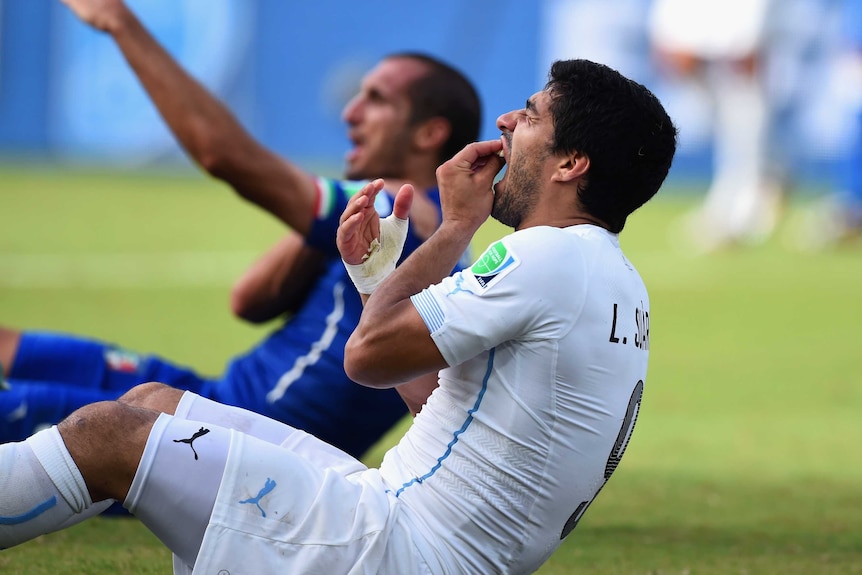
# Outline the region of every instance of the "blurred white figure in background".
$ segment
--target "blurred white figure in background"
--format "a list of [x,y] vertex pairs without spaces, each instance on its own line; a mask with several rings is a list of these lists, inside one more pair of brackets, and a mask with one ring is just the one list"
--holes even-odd
[[704,202],[684,223],[687,239],[698,251],[711,251],[729,244],[758,242],[768,237],[776,225],[782,202],[781,188],[769,173],[768,137],[770,112],[762,75],[770,0],[653,0],[648,24],[651,46],[662,70],[697,83],[711,104],[713,123],[713,177]]
[[840,139],[834,162],[835,173],[831,192],[821,201],[816,202],[804,215],[801,228],[792,228],[791,246],[807,251],[813,251],[830,248],[844,243],[857,241],[862,235],[862,0],[842,0],[837,4],[840,25],[837,31],[837,43],[830,70],[832,91],[831,110],[838,119],[836,130]]

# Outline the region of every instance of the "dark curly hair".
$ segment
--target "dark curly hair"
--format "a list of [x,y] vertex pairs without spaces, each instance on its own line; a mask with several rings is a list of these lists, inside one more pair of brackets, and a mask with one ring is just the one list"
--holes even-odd
[[577,192],[583,209],[607,224],[615,234],[622,230],[629,215],[655,195],[669,172],[677,144],[677,130],[658,99],[644,86],[625,77],[609,67],[586,60],[555,61],[550,70],[549,79],[545,88],[551,96],[550,108],[554,123],[553,152],[567,154],[578,150],[591,160],[585,183]]

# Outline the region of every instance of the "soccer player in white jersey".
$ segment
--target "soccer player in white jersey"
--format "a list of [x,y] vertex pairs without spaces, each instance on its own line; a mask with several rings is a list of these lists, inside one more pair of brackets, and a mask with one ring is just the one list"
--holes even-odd
[[[118,401],[84,407],[58,426],[0,448],[0,546],[8,547],[91,517],[112,500],[120,500],[173,551],[175,573],[529,573],[535,571],[569,534],[619,463],[634,427],[644,387],[649,349],[649,299],[641,278],[620,250],[618,236],[628,216],[656,193],[669,171],[676,145],[676,130],[660,103],[646,88],[599,64],[575,59],[554,63],[546,87],[528,99],[525,108],[499,116],[502,139],[471,144],[438,169],[443,211],[443,223],[425,243],[395,270],[414,189],[407,184],[398,191],[392,216],[382,220],[372,208],[383,180],[371,182],[346,205],[338,232],[338,247],[366,308],[346,348],[345,369],[363,385],[396,388],[417,416],[402,440],[386,454],[381,469],[372,469],[308,434],[262,416],[155,383],[138,386]],[[446,277],[476,231],[490,215],[516,231],[491,245],[471,268]],[[416,385],[416,375],[440,370],[437,385]],[[505,163],[508,173],[494,186],[494,178]]]
[[775,15],[781,3],[774,0],[651,0],[647,27],[648,36],[660,70],[668,73],[669,77],[688,86],[691,93],[701,96],[710,116],[712,156],[712,177],[702,203],[681,221],[682,240],[697,252],[706,253],[730,246],[760,243],[771,235],[778,222],[783,201],[782,190],[776,171],[781,169],[770,156],[770,134],[776,112],[770,109],[773,103],[768,92],[766,67]]

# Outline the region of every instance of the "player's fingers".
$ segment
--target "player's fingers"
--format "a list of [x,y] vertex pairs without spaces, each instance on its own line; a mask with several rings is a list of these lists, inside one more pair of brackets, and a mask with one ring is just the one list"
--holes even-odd
[[345,247],[349,247],[350,242],[353,241],[360,228],[361,222],[364,216],[361,212],[352,215],[343,219],[337,230],[336,239],[339,249]]
[[486,186],[490,186],[497,175],[505,164],[505,160],[495,153],[489,155],[480,157],[471,167],[471,173],[479,185]]
[[383,179],[377,179],[368,183],[356,193],[353,197],[349,199],[344,211],[341,216],[339,222],[340,223],[353,214],[373,206],[374,199],[384,185]]
[[339,227],[339,231],[340,237],[346,241],[348,241],[353,238],[359,229],[364,218],[364,214],[362,212],[358,212],[345,219]]
[[502,148],[502,142],[498,140],[490,140],[469,144],[451,159],[438,167],[436,174],[438,181],[445,183],[457,180],[466,175],[478,185],[485,186],[490,186],[495,176],[505,164],[505,160],[498,155]]
[[361,195],[361,192],[349,200],[339,220],[339,224],[343,225],[348,218],[361,211],[367,206],[369,199],[366,195]]
[[377,193],[383,189],[384,185],[384,180],[380,178],[373,180],[365,185],[359,194],[366,196],[373,200]]
[[415,191],[413,186],[409,184],[404,184],[398,191],[395,197],[393,208],[393,214],[398,218],[403,220],[408,218],[409,212],[412,204],[414,192]]
[[351,264],[356,264],[361,263],[362,257],[367,251],[367,247],[362,240],[361,234],[364,215],[360,212],[346,219],[338,228],[336,238],[336,243],[343,260]]
[[345,210],[342,215],[342,219],[374,203],[374,199],[379,192],[384,188],[384,180],[379,178],[369,182],[354,195],[348,202]]
[[499,139],[476,142],[469,144],[454,156],[451,160],[452,163],[462,168],[471,169],[480,159],[496,155],[502,148],[502,143]]

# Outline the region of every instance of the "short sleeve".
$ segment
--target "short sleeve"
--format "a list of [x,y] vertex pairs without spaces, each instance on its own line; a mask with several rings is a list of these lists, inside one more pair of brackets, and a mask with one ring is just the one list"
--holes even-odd
[[585,289],[582,270],[577,253],[568,255],[568,267],[562,270],[553,267],[553,262],[558,260],[559,243],[548,242],[548,233],[529,233],[525,231],[512,234],[488,247],[473,265],[414,295],[411,299],[447,364],[453,366],[507,341],[558,337],[573,322],[570,311],[582,303]]

